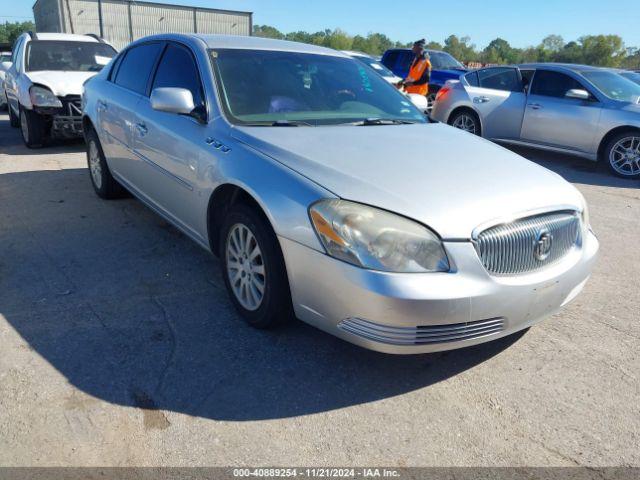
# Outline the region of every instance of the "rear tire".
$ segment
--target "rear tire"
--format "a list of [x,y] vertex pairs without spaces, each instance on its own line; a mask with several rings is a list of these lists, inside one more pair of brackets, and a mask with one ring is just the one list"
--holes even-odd
[[454,127],[481,137],[481,127],[480,122],[478,117],[475,113],[468,110],[462,110],[454,113],[449,119],[448,124]]
[[603,152],[603,158],[612,173],[619,177],[630,179],[636,179],[640,178],[640,131],[630,131],[619,133],[609,140]]
[[7,106],[9,117],[10,126],[13,128],[17,128],[20,126],[20,122],[18,117],[13,113],[13,109],[9,103],[7,103]]
[[28,148],[41,148],[46,142],[49,135],[49,131],[45,119],[38,113],[32,110],[28,110],[24,108],[20,108],[20,115],[19,120],[23,141]]
[[87,160],[91,182],[95,191],[98,196],[104,199],[113,199],[120,198],[126,195],[126,191],[112,176],[109,169],[98,137],[95,131],[88,127],[85,132]]
[[237,311],[249,325],[261,329],[271,328],[289,321],[293,316],[293,311],[290,290],[284,260],[277,237],[267,219],[254,208],[244,204],[235,204],[230,210],[225,218],[220,237],[220,258],[223,278],[230,297]]

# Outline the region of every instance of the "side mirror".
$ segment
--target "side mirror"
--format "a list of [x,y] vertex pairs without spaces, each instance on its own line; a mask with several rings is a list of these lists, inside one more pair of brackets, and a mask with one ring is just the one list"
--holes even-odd
[[5,61],[0,64],[0,69],[6,71],[8,71],[12,66],[12,62],[6,61]]
[[408,94],[408,96],[410,100],[420,111],[424,112],[428,111],[429,103],[426,97],[422,95],[416,94]]
[[193,97],[189,90],[181,88],[157,88],[152,91],[150,98],[151,106],[154,110],[170,113],[189,115],[192,113],[195,108]]
[[592,97],[591,96],[586,90],[582,89],[572,89],[566,92],[565,97],[567,98],[571,98],[581,100],[588,100]]

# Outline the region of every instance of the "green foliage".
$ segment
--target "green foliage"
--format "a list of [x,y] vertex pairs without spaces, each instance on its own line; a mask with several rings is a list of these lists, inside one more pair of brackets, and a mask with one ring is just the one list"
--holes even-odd
[[0,42],[5,43],[10,43],[12,44],[19,35],[27,31],[35,31],[35,26],[33,22],[27,21],[29,22],[5,22],[4,24],[0,24]]
[[[469,37],[450,35],[443,44],[432,40],[427,45],[427,49],[444,50],[462,62],[480,62],[490,64],[511,64],[529,62],[556,62],[579,63],[592,65],[640,69],[640,48],[626,48],[621,38],[617,35],[588,35],[567,43],[560,35],[550,35],[544,38],[539,45],[525,48],[514,48],[504,39],[498,37],[483,49],[478,50]],[[411,48],[412,42],[404,43],[391,40],[386,35],[379,33],[369,33],[366,37],[361,35],[352,36],[340,29],[309,33],[302,31],[285,34],[273,27],[264,25],[255,25],[253,35],[315,44],[341,50],[354,50],[376,55],[380,55],[389,48]]]

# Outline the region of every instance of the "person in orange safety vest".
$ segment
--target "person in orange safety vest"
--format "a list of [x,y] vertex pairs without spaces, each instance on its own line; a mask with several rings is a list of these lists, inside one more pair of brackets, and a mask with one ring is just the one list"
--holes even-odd
[[430,77],[432,68],[428,53],[425,50],[426,41],[423,39],[415,42],[412,49],[415,56],[410,68],[408,76],[398,85],[400,88],[404,87],[406,92],[412,94],[417,94],[425,96],[428,94]]

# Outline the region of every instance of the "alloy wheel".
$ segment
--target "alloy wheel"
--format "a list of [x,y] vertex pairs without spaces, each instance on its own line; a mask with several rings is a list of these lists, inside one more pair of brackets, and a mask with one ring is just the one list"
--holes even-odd
[[464,114],[460,114],[462,115],[457,116],[454,121],[452,125],[454,127],[473,134],[476,134],[476,126],[475,121],[470,115]]
[[629,136],[621,139],[614,145],[610,152],[609,161],[612,168],[621,175],[628,176],[636,176],[640,174],[640,137],[636,136]]
[[98,148],[96,143],[94,140],[90,140],[89,145],[89,163],[90,173],[93,181],[97,189],[100,189],[102,186],[102,170],[100,160],[100,156]]
[[229,231],[226,242],[226,270],[233,294],[241,305],[248,310],[255,311],[260,307],[264,298],[266,283],[265,266],[262,252],[256,238],[249,228],[243,224],[235,224]]

